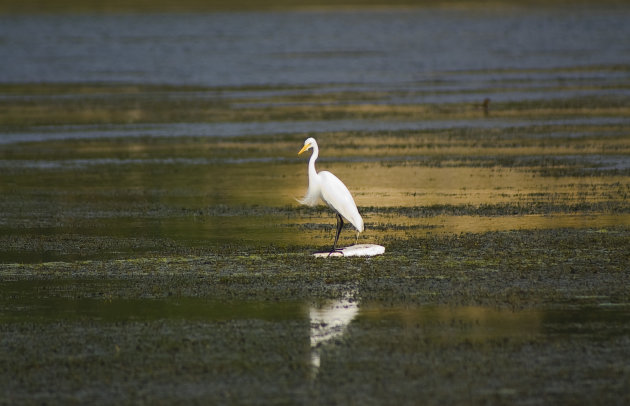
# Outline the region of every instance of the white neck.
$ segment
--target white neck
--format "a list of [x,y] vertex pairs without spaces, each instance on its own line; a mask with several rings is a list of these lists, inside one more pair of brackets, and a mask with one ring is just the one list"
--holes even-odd
[[315,167],[315,161],[317,160],[318,156],[319,153],[317,144],[313,144],[313,151],[311,157],[309,161],[308,169],[309,175],[309,179],[315,179],[317,174]]

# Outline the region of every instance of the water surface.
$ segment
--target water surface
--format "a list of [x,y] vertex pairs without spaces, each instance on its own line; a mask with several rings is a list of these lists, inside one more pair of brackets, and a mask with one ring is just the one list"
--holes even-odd
[[[630,61],[625,39],[629,37],[626,8],[612,10],[574,7],[555,10],[503,9],[499,12],[419,9],[415,10],[385,11],[176,14],[2,16],[0,54],[12,63],[3,64],[0,73],[3,82],[118,82],[241,87],[247,85],[275,85],[306,86],[316,84],[361,84],[365,86],[404,86],[405,93],[419,89],[455,90],[464,91],[490,81],[510,80],[527,81],[529,87],[558,80],[558,73],[528,74],[526,69],[550,69],[580,66],[627,65]],[[590,80],[610,82],[615,76],[596,73],[588,74]],[[472,75],[471,71],[488,71],[481,75]],[[577,74],[571,74],[568,79],[576,79]]]

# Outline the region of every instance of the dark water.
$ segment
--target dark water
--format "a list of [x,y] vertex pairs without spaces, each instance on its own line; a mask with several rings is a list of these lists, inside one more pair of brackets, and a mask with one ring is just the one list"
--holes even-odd
[[[629,9],[584,9],[579,7],[540,11],[529,9],[442,11],[434,10],[252,13],[147,15],[84,15],[0,16],[0,82],[116,82],[231,87],[280,85],[297,86],[320,85],[360,85],[372,89],[387,89],[470,92],[498,81],[512,84],[514,94],[532,92],[532,82],[543,89],[561,78],[569,82],[588,76],[594,83],[613,83],[620,74],[571,72],[555,73],[553,69],[573,67],[623,65],[630,63],[630,44]],[[547,71],[536,73],[526,71],[533,69]]]
[[[476,128],[481,129],[501,129],[516,130],[532,125],[532,120],[508,119],[463,119],[408,121],[374,120],[365,120],[288,121],[252,122],[191,123],[90,126],[59,126],[2,134],[0,144],[9,144],[17,142],[33,142],[51,140],[116,138],[125,137],[194,137],[201,136],[224,137],[234,137],[252,135],[279,135],[301,133],[323,133],[337,131],[414,131]],[[630,126],[630,117],[580,117],[574,118],[536,120],[537,125],[552,127],[597,125],[608,126]],[[556,134],[551,133],[545,136],[566,136],[571,134],[562,133]],[[586,135],[582,133],[572,133],[576,136]],[[0,167],[4,163],[0,160]]]

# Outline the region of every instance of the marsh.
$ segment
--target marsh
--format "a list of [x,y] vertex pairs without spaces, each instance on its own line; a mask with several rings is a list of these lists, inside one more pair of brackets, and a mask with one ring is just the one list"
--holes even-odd
[[[244,11],[189,13],[28,13],[0,15],[0,57],[0,104],[0,403],[131,403],[470,404],[628,403],[630,319],[630,54],[628,50],[630,7],[616,4],[578,7],[484,6]],[[335,173],[350,188],[366,226],[358,242],[386,245],[386,255],[372,258],[312,258],[312,252],[330,248],[336,220],[325,208],[302,208],[295,199],[303,196],[308,184],[306,160],[295,155],[308,136],[314,136],[324,151],[317,168]],[[344,232],[339,245],[354,244],[353,232]]]

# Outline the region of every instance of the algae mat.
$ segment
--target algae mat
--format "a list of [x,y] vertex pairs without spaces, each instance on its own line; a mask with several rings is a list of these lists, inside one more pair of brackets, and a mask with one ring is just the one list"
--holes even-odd
[[390,244],[386,256],[322,261],[303,252],[288,254],[282,250],[254,250],[246,252],[202,252],[124,260],[86,261],[4,266],[0,308],[3,352],[3,401],[10,404],[39,402],[118,403],[294,403],[311,404],[352,403],[379,404],[393,399],[404,404],[423,403],[513,403],[586,402],[593,405],[627,402],[627,350],[630,315],[627,263],[630,232],[627,228],[493,232],[399,240]]

